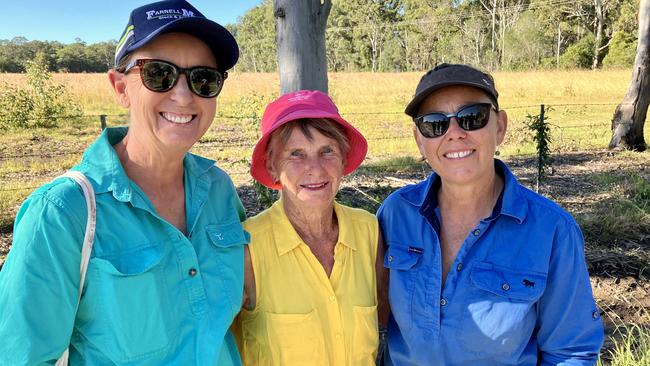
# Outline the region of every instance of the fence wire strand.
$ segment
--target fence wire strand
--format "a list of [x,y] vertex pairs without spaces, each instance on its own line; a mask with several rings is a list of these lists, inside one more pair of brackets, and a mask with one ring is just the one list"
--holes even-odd
[[[203,151],[216,148],[222,149],[237,148],[253,148],[257,140],[255,136],[255,140],[237,141],[230,139],[226,141],[206,139],[206,142],[198,142],[191,151]],[[35,153],[4,155],[0,155],[0,162],[10,160],[49,159],[65,156],[79,156],[83,154],[83,150],[77,151],[65,151],[54,153]],[[416,167],[423,171],[429,168],[424,164],[382,165],[363,165],[353,175],[361,175],[391,169],[411,170]],[[583,128],[592,129],[598,127],[610,127],[610,122],[604,123],[595,123],[582,125],[552,126],[558,132],[560,139],[564,138],[562,130]],[[546,108],[567,107],[602,106],[610,107],[620,105],[615,103],[564,103],[560,104],[547,104]],[[66,116],[52,116],[51,119],[80,118],[95,118],[104,119],[108,117],[118,119],[127,119],[129,114],[103,114],[101,115]],[[354,116],[365,115],[373,116],[380,115],[401,115],[407,118],[403,111],[384,111],[380,112],[342,112],[342,115]],[[368,142],[381,141],[408,140],[413,138],[412,134],[406,135],[395,135],[376,137],[367,137]],[[260,116],[248,116],[218,115],[214,119],[260,120]],[[28,191],[38,188],[38,184],[20,187],[10,188],[0,188],[0,192],[9,192]],[[503,107],[504,110],[532,109],[538,110],[541,105],[515,105]],[[234,171],[228,174],[234,177],[249,176],[249,171],[243,172]],[[248,161],[245,159],[230,164],[231,167]],[[226,129],[222,131],[235,133],[236,129]],[[514,153],[510,156],[526,155]]]

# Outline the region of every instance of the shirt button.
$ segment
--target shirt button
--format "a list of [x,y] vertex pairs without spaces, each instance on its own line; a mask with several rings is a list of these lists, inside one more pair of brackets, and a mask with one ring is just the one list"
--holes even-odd
[[460,262],[457,266],[457,271],[461,271],[463,267],[463,264],[461,263]]
[[388,261],[391,262],[393,261],[393,257],[389,255],[388,257]]
[[598,319],[599,317],[599,312],[597,311],[593,311],[592,315],[593,319]]
[[509,284],[508,283],[504,283],[502,286],[502,288],[504,291],[508,291],[510,288]]
[[194,277],[197,273],[197,270],[195,268],[190,268],[192,269],[189,269],[188,274],[190,277]]
[[442,298],[441,297],[440,304],[442,306],[446,306],[447,302],[446,299]]
[[473,231],[473,235],[475,236],[479,236],[480,235],[480,231],[481,230],[477,229]]
[[336,337],[337,339],[341,339],[341,334],[340,333],[336,333]]
[[331,301],[335,301],[336,297],[332,295],[332,296],[329,297],[330,302]]

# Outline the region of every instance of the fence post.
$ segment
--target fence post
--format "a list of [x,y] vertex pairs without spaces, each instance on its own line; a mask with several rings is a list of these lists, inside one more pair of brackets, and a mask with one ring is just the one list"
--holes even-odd
[[102,132],[105,128],[106,130],[106,115],[100,115],[100,120],[101,128]]
[[[544,167],[543,156],[542,157],[543,152],[542,149],[538,149],[538,168],[536,186],[536,192],[539,192],[540,181]],[[544,124],[545,105],[541,103],[540,109],[540,113],[539,120],[540,128],[543,128]],[[538,141],[538,145],[542,142]]]

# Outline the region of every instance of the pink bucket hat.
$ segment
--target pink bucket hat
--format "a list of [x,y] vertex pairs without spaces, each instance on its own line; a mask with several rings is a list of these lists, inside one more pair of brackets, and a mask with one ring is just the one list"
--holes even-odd
[[261,126],[262,134],[253,151],[251,167],[251,174],[254,179],[268,188],[281,189],[281,185],[273,180],[267,169],[267,163],[266,154],[269,140],[273,132],[286,123],[303,118],[325,118],[336,122],[344,128],[349,142],[350,148],[347,154],[343,174],[347,175],[356,169],[363,161],[367,152],[367,141],[360,132],[340,116],[337,108],[329,96],[319,91],[302,90],[284,94],[267,106],[263,114]]

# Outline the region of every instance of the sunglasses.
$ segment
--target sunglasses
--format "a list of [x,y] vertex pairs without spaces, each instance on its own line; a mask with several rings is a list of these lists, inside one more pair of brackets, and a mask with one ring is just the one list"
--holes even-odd
[[199,66],[188,68],[182,68],[169,62],[155,59],[137,59],[129,63],[123,71],[124,75],[137,66],[140,70],[140,76],[144,86],[148,89],[155,92],[166,92],[172,89],[176,84],[182,73],[186,76],[189,89],[199,97],[210,98],[216,97],[220,92],[223,86],[224,81],[228,76],[227,72],[222,72],[215,68],[204,66]]
[[425,114],[414,118],[415,124],[422,135],[427,138],[433,138],[443,136],[447,131],[450,125],[451,118],[455,117],[460,128],[466,131],[472,131],[480,129],[484,127],[488,124],[490,117],[490,111],[493,109],[498,112],[491,103],[478,103],[469,105],[463,107],[455,113],[450,114],[446,114],[439,112]]

